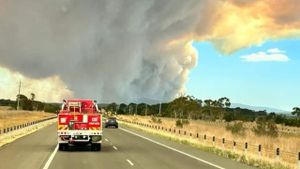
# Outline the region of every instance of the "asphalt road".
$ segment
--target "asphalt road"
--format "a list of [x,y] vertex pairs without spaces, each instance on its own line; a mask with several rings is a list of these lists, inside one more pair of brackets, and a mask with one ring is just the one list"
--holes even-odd
[[57,151],[56,125],[52,125],[19,139],[12,143],[6,145],[0,148],[0,169],[44,169],[48,167],[50,169],[64,169],[68,168],[77,169],[84,169],[82,168],[95,169],[103,168],[112,169],[132,169],[130,168],[142,169],[220,169],[224,168],[229,169],[252,169],[254,168],[225,158],[217,156],[213,154],[200,151],[197,149],[189,146],[176,143],[169,140],[124,127],[120,129],[105,129],[101,152],[96,152],[90,151],[89,147],[72,147],[69,151],[63,152]]

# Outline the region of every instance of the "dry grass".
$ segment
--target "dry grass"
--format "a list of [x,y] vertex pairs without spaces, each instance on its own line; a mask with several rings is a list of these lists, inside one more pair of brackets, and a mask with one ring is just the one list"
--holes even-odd
[[[300,136],[297,134],[288,134],[282,130],[279,130],[279,137],[275,138],[264,136],[257,136],[253,133],[251,129],[254,125],[253,123],[246,123],[243,125],[247,126],[246,133],[244,136],[234,135],[229,131],[225,129],[226,123],[220,122],[210,122],[198,120],[190,120],[190,124],[186,125],[182,128],[177,128],[175,125],[175,120],[170,118],[160,118],[162,122],[161,124],[155,123],[152,122],[151,117],[137,116],[119,116],[119,118],[146,124],[152,124],[158,125],[165,128],[172,129],[172,131],[176,130],[176,133],[173,132],[173,135],[179,135],[177,130],[181,130],[180,137],[187,137],[194,140],[197,132],[200,138],[196,138],[197,142],[208,145],[212,146],[212,137],[215,136],[216,138],[215,146],[223,148],[230,150],[233,150],[233,141],[237,142],[236,151],[244,151],[244,146],[245,142],[248,142],[248,153],[259,158],[258,151],[258,145],[261,144],[262,146],[262,157],[267,161],[273,161],[276,156],[276,148],[280,148],[281,152],[280,161],[287,163],[293,166],[297,163],[297,156],[300,151]],[[298,132],[300,128],[292,128],[291,130]],[[222,138],[225,138],[225,145],[222,144]],[[205,141],[203,137],[205,135],[207,135],[207,139]],[[183,136],[184,131],[186,131],[186,136]],[[192,136],[189,134],[192,133]],[[290,129],[287,130],[290,131]]]
[[32,122],[33,121],[42,119],[53,116],[55,114],[42,112],[28,111],[23,111],[9,110],[9,108],[0,106],[0,129],[10,127],[28,122]]

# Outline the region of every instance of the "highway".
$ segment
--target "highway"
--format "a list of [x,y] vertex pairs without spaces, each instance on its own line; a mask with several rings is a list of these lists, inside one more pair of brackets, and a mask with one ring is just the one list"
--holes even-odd
[[65,168],[79,169],[85,168],[92,169],[106,168],[111,169],[130,169],[134,168],[139,169],[221,169],[254,169],[254,168],[210,153],[204,152],[190,146],[173,142],[166,139],[129,128],[123,126],[119,129],[104,129],[104,135],[101,152],[94,152],[89,150],[89,147],[73,147],[68,151],[57,151],[56,125],[54,124],[17,140],[0,148],[0,169],[67,169]]

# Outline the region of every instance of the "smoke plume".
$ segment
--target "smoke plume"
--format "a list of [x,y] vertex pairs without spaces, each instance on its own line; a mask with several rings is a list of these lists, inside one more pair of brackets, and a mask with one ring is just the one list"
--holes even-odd
[[[75,97],[99,99],[101,102],[122,101],[128,102],[143,98],[159,100],[168,100],[185,91],[185,84],[188,78],[189,72],[197,63],[197,53],[192,46],[192,41],[212,41],[221,52],[228,53],[250,45],[262,43],[266,39],[273,39],[295,35],[299,35],[299,21],[298,12],[299,1],[287,1],[295,4],[289,6],[283,1],[258,2],[246,1],[205,1],[193,0],[181,1],[143,0],[139,1],[129,0],[47,0],[43,1],[37,0],[20,1],[16,0],[1,1],[0,10],[0,62],[1,70],[8,72],[6,80],[1,77],[0,84],[0,97],[8,97],[15,98],[16,92],[3,90],[5,83],[16,84],[9,82],[17,73],[24,77],[23,80],[35,89],[30,91],[24,87],[24,91],[36,93],[43,99],[56,101],[64,97],[70,97],[73,91]],[[281,7],[282,12],[273,12],[272,7],[276,9]],[[261,10],[268,7],[269,10]]]

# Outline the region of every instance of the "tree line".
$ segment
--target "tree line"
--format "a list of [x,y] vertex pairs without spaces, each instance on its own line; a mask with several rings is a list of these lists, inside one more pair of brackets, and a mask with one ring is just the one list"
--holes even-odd
[[256,111],[238,107],[236,108],[231,108],[231,103],[229,98],[225,97],[215,100],[208,99],[202,100],[196,98],[192,96],[181,96],[169,102],[158,104],[135,103],[131,103],[127,104],[123,103],[119,104],[115,103],[111,103],[103,107],[108,111],[114,112],[118,114],[132,115],[132,114],[152,116],[159,117],[171,117],[177,119],[199,119],[209,121],[214,121],[218,120],[230,122],[233,121],[256,121],[259,117],[259,120],[263,119],[279,124],[284,124],[290,126],[296,126],[300,127],[300,110],[297,106],[293,110],[292,115],[284,114],[277,114],[274,112],[269,113],[265,110],[260,111]]
[[31,92],[30,97],[28,97],[22,94],[18,95],[17,94],[16,100],[4,99],[0,99],[0,106],[9,106],[13,108],[13,109],[17,109],[18,103],[18,98],[19,100],[19,110],[36,111],[41,111],[53,113],[57,112],[60,108],[60,104],[56,103],[47,103],[36,100],[35,101],[36,97],[34,93],[32,93]]

